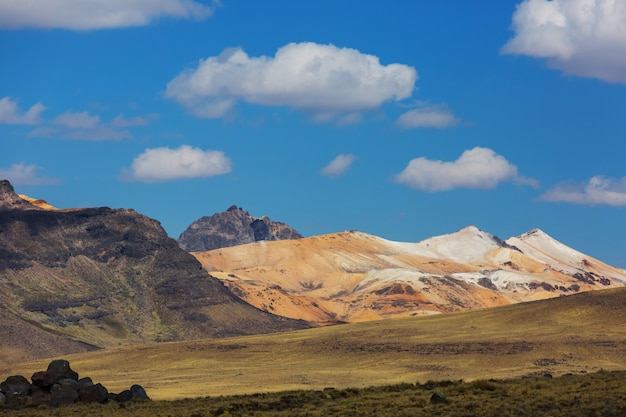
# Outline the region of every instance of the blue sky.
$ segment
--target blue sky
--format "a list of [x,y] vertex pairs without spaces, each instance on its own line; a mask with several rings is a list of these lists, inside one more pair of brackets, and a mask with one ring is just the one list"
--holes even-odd
[[9,179],[18,192],[46,200],[59,208],[98,206],[133,209],[159,220],[174,239],[196,218],[222,211],[235,204],[255,214],[286,222],[306,236],[355,229],[397,241],[416,241],[457,230],[471,224],[504,239],[537,227],[569,246],[626,269],[626,2],[610,0],[392,1],[305,1],[95,0],[77,2],[70,0],[0,1],[0,177]]

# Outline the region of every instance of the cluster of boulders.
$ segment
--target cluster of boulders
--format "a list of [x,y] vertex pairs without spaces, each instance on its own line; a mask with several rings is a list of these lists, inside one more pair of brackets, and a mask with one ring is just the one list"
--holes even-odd
[[116,401],[120,403],[135,399],[150,399],[142,386],[135,385],[117,394],[111,393],[100,383],[94,383],[90,377],[79,378],[79,374],[72,370],[68,361],[60,359],[51,362],[46,371],[35,372],[32,376],[30,382],[22,375],[10,376],[0,384],[0,408],[22,408],[32,406],[45,405],[56,407],[68,405],[79,402],[88,403],[106,403],[110,401]]

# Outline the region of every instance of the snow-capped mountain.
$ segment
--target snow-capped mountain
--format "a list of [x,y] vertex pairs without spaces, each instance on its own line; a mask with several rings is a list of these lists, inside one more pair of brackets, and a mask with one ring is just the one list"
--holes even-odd
[[317,236],[291,241],[261,242],[193,254],[211,274],[219,278],[238,296],[257,307],[280,315],[317,322],[348,322],[465,310],[548,298],[580,292],[626,285],[626,271],[613,267],[564,245],[538,229],[504,240],[483,231],[473,225],[453,233],[434,237],[415,243],[391,241],[356,231]]

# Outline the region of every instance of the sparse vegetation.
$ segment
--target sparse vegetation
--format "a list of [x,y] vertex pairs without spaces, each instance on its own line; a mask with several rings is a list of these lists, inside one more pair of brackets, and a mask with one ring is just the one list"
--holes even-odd
[[[431,381],[421,384],[406,383],[364,388],[356,388],[289,391],[232,396],[224,396],[168,401],[132,402],[121,404],[80,404],[52,410],[48,408],[21,410],[5,410],[1,413],[10,417],[41,416],[179,416],[183,417],[270,416],[376,416],[380,417],[427,416],[500,416],[535,416],[570,417],[585,416],[620,417],[626,415],[626,371],[605,372],[601,371],[593,374],[567,375],[553,379],[542,376],[502,380],[450,381]],[[444,402],[432,401],[433,394],[438,394],[437,398],[445,398]]]

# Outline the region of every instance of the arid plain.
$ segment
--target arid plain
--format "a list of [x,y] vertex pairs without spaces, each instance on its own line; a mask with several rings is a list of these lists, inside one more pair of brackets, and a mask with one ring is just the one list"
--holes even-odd
[[[625,288],[584,293],[552,299],[467,312],[359,323],[267,335],[132,346],[66,356],[76,371],[102,383],[112,390],[121,389],[132,383],[141,383],[153,399],[170,399],[308,389],[359,387],[431,380],[466,380],[544,375],[582,374],[603,370],[624,370],[626,353]],[[16,373],[28,374],[46,368],[47,359],[0,367],[0,375],[10,375]]]

